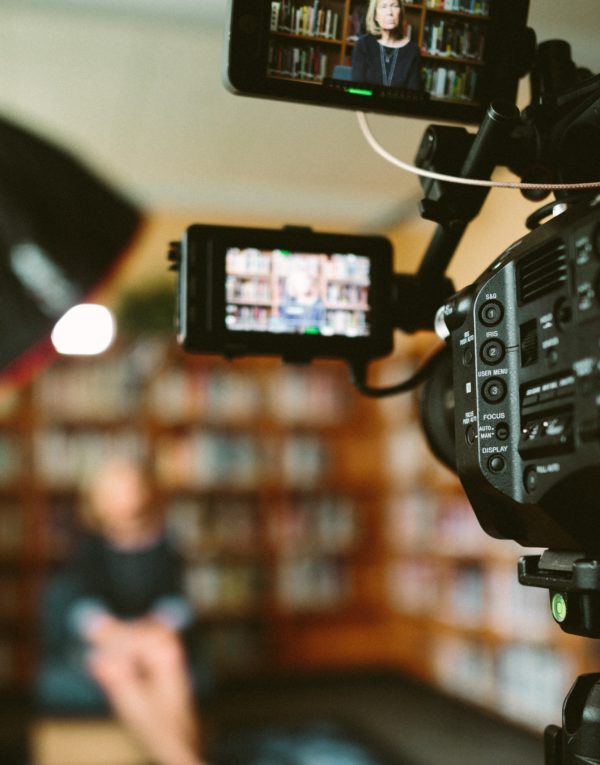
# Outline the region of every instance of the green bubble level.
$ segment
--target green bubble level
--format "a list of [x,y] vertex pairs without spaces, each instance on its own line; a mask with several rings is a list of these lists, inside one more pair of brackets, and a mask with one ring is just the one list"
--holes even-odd
[[555,593],[552,598],[551,604],[552,614],[554,618],[557,622],[561,623],[566,620],[567,614],[567,605],[565,597],[559,593]]
[[357,88],[348,88],[347,92],[353,94],[365,96],[373,96],[373,92],[372,90]]

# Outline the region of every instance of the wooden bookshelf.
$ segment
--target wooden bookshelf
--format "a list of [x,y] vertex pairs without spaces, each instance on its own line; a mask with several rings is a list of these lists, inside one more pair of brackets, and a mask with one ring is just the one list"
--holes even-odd
[[[35,665],[36,597],[47,575],[64,560],[77,542],[79,493],[82,481],[106,452],[144,455],[152,468],[155,500],[166,509],[169,529],[186,559],[186,589],[204,627],[209,657],[223,672],[245,673],[277,668],[359,667],[399,669],[536,728],[559,717],[562,699],[577,674],[595,669],[598,659],[592,641],[564,635],[551,619],[547,592],[518,586],[515,563],[524,552],[515,542],[493,540],[483,533],[455,477],[431,457],[422,432],[415,399],[409,395],[376,402],[358,397],[350,386],[345,368],[329,361],[299,368],[268,360],[228,362],[184,354],[163,337],[149,337],[120,348],[99,359],[58,360],[0,411],[0,429],[6,478],[0,492],[0,687],[7,689],[25,684]],[[404,380],[429,350],[431,337],[403,338],[394,356],[375,367],[379,385]]]
[[[376,462],[377,418],[351,388],[345,367],[327,363],[295,368],[270,360],[230,362],[184,355],[170,338],[152,336],[93,359],[60,359],[32,382],[6,410],[0,409],[0,578],[6,584],[0,604],[0,684],[23,683],[35,665],[32,649],[37,602],[36,597],[46,577],[72,552],[78,540],[80,492],[87,478],[110,453],[145,458],[152,469],[154,500],[166,509],[169,529],[186,558],[186,590],[204,625],[209,656],[228,673],[286,664],[287,625],[301,616],[306,624],[338,623],[371,607],[370,561],[379,494],[373,489],[372,476]],[[373,448],[368,460],[362,459],[355,441],[357,434]],[[23,634],[32,635],[27,646],[23,648]]]
[[[364,15],[368,4],[349,0],[321,0],[317,3],[298,0],[276,0],[272,5],[272,20],[270,36],[269,76],[273,78],[322,84],[325,79],[333,77],[336,65],[351,66],[354,42],[364,31]],[[424,88],[434,97],[450,100],[476,99],[479,72],[485,56],[484,39],[487,27],[489,6],[488,0],[428,0],[424,3],[404,2],[412,39],[417,42],[421,51]]]

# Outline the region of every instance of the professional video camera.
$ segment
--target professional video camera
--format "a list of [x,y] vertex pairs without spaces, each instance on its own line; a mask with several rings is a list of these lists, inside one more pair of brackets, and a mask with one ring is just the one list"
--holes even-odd
[[[479,212],[490,188],[457,186],[435,176],[423,182],[422,216],[439,224],[416,274],[393,274],[391,246],[382,238],[318,234],[310,229],[287,228],[277,231],[192,225],[180,241],[172,244],[169,256],[178,275],[177,333],[184,350],[233,357],[246,354],[276,354],[288,361],[306,362],[316,357],[340,357],[348,362],[355,385],[365,394],[378,397],[408,391],[426,381],[422,397],[423,426],[435,454],[457,472],[482,528],[490,535],[548,549],[542,556],[525,556],[519,563],[520,582],[550,590],[552,613],[564,631],[600,638],[600,302],[600,78],[576,68],[567,43],[556,41],[536,46],[534,33],[524,27],[522,11],[528,4],[507,2],[490,7],[521,12],[513,28],[515,57],[507,71],[502,94],[515,90],[517,74],[531,73],[531,105],[521,114],[511,101],[493,99],[475,136],[463,128],[433,125],[426,130],[416,161],[427,172],[458,174],[462,179],[488,179],[496,165],[506,165],[530,183],[526,194],[533,200],[545,198],[544,183],[570,185],[526,221],[531,232],[505,250],[474,283],[457,293],[444,272],[467,226]],[[560,765],[600,756],[600,674],[580,677],[565,702],[563,728],[547,728],[546,764]],[[367,383],[368,362],[391,351],[394,328],[409,332],[435,328],[445,343],[410,379],[390,388],[371,388]],[[261,38],[260,4],[233,0],[232,28]],[[441,113],[443,104],[418,97],[414,114]],[[395,91],[394,113],[409,113],[414,96]],[[269,92],[269,79],[262,77],[262,95],[299,99],[303,90]],[[345,102],[334,86],[335,106],[355,106],[355,93]],[[260,70],[259,47],[268,48],[263,38],[252,59]],[[487,84],[499,82],[497,69]]]

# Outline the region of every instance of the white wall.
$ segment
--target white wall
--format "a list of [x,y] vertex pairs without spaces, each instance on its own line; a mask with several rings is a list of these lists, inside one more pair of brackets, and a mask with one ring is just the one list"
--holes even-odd
[[[63,141],[146,204],[162,209],[187,210],[194,219],[253,220],[310,224],[322,228],[381,230],[406,219],[426,235],[429,225],[414,222],[420,190],[417,180],[374,156],[359,134],[353,113],[240,98],[228,94],[221,84],[223,0],[5,0],[0,5],[0,114],[11,115]],[[572,41],[577,62],[600,70],[597,40],[600,18],[600,0],[532,0],[530,20],[541,40],[560,36]],[[465,278],[521,232],[524,215],[532,209],[512,192],[494,191],[483,215],[473,226],[456,260]],[[411,162],[426,124],[422,121],[376,116],[371,119],[375,132],[387,148]]]

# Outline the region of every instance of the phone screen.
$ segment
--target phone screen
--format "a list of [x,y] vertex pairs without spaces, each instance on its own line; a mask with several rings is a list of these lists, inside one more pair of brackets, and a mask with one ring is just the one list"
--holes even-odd
[[479,121],[493,98],[515,99],[519,75],[518,44],[526,24],[530,0],[232,0],[233,4],[228,66],[228,82],[237,92],[309,103],[469,122]]
[[229,247],[226,252],[225,307],[225,321],[227,329],[234,332],[253,332],[330,337],[368,337],[370,333],[370,311],[371,261],[369,257],[348,253],[309,253],[278,249],[265,249]]
[[273,0],[272,5],[268,67],[268,76],[298,79],[331,87],[345,87],[350,91],[368,94],[376,88],[400,95],[404,89],[435,98],[476,102],[482,79],[486,39],[493,0],[443,0],[421,4],[391,0],[380,0],[371,13],[367,2],[355,2],[350,5],[348,18],[344,18],[345,7],[329,3],[302,4],[291,0]]

